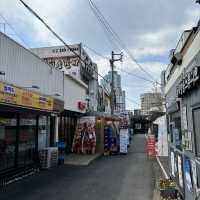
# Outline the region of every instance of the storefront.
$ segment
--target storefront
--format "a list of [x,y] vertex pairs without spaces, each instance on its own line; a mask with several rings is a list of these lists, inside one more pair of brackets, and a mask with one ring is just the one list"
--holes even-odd
[[[81,81],[71,76],[66,74],[65,76],[64,74],[64,110],[60,115],[59,120],[58,118],[59,136],[59,143],[61,146],[59,153],[60,151],[60,159],[64,159],[65,154],[71,153],[72,149],[73,139],[74,137],[77,124],[77,120],[85,114],[88,108],[87,109],[86,95],[88,90],[88,86]],[[69,94],[70,91],[70,96]]]
[[170,62],[165,73],[165,92],[167,116],[169,139],[168,138],[170,154],[171,175],[175,180],[185,200],[190,200],[199,199],[200,191],[200,125],[200,50],[200,29],[199,24],[196,26],[189,30],[184,31],[175,49],[169,54]]
[[41,94],[18,87],[6,83],[0,82],[0,162],[0,175],[4,175],[24,168],[29,166],[34,167],[32,166],[39,167],[38,155],[38,151],[46,147],[54,146],[56,142],[56,117],[64,108],[64,103],[61,101],[48,96],[42,95]]

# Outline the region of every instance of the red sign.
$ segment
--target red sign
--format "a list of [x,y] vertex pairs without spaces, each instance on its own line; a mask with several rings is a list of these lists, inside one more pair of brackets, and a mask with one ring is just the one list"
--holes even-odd
[[156,150],[155,145],[156,141],[155,143],[155,137],[151,136],[147,138],[146,148],[147,152],[148,159],[149,158],[155,158],[156,154]]
[[78,104],[78,109],[83,111],[84,110],[86,109],[86,103],[84,102],[79,101]]

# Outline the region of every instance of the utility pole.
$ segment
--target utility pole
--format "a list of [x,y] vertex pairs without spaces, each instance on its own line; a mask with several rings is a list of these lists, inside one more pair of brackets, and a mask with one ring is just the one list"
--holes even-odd
[[[115,97],[114,92],[114,62],[119,61],[121,61],[122,63],[123,53],[117,54],[113,52],[115,51],[112,51],[111,60],[110,58],[111,73],[111,115],[115,114],[114,113],[115,104],[114,101],[114,95]],[[115,56],[119,56],[119,58],[115,59]]]

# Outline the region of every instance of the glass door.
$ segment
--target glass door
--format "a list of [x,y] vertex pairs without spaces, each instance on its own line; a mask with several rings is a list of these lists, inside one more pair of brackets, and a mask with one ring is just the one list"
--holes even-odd
[[15,167],[15,160],[16,142],[16,129],[17,121],[15,117],[14,119],[14,114],[12,114],[12,117],[6,116],[5,114],[1,113],[0,114],[0,171]]
[[20,115],[20,124],[19,137],[19,141],[18,160],[18,165],[21,166],[33,163],[34,161],[35,156],[35,152],[36,130],[36,116],[32,115],[24,114],[25,115]]

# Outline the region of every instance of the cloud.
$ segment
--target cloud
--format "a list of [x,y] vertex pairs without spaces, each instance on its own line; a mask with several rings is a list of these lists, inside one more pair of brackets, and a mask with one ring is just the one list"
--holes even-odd
[[[159,81],[161,71],[166,68],[168,61],[168,56],[170,49],[175,48],[180,36],[185,29],[189,29],[196,24],[200,16],[199,7],[194,1],[182,0],[154,0],[150,1],[146,0],[127,0],[122,2],[121,0],[111,0],[107,1],[93,0],[109,22],[141,65]],[[116,49],[109,42],[102,28],[97,21],[89,7],[87,1],[57,0],[50,0],[46,1],[36,0],[24,0],[28,4],[68,43],[77,43],[81,42],[91,47],[105,56],[110,57],[111,51]],[[57,40],[35,17],[26,10],[18,0],[0,0],[0,13],[4,15],[23,39],[31,47],[54,45],[60,44]],[[152,84],[123,72],[119,71],[122,76],[122,85],[127,92],[128,97],[138,101],[141,93],[152,89]],[[137,65],[125,54],[123,65],[118,62],[117,67],[150,80],[150,77],[139,69]],[[100,74],[105,75],[110,69],[110,65],[107,60],[93,54],[93,61],[97,63],[99,68],[98,70]],[[134,103],[127,102],[129,109]],[[16,36],[11,36],[18,41],[21,42]],[[7,28],[8,33],[12,32]],[[93,53],[89,52],[89,56]]]

